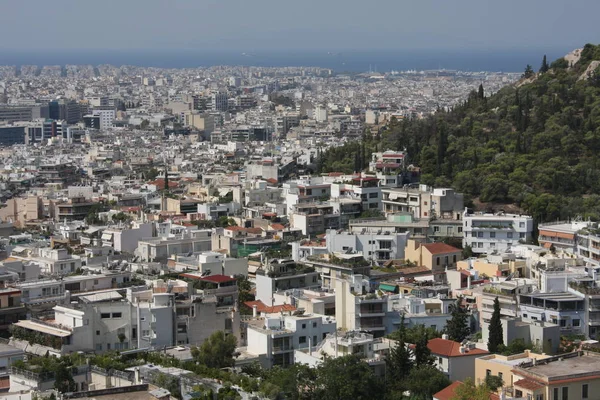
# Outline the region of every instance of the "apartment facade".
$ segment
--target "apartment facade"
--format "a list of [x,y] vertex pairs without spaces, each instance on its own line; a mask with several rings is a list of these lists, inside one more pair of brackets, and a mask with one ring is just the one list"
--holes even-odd
[[473,252],[477,254],[503,253],[512,247],[522,243],[530,242],[532,238],[533,228],[533,218],[528,216],[500,213],[495,214],[485,213],[469,213],[466,208],[463,214],[463,247],[470,246]]

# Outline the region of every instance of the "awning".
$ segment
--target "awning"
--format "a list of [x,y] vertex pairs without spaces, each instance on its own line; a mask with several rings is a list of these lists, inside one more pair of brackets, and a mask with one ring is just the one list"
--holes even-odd
[[379,287],[380,290],[394,293],[398,292],[398,288],[396,285],[384,284],[380,284]]

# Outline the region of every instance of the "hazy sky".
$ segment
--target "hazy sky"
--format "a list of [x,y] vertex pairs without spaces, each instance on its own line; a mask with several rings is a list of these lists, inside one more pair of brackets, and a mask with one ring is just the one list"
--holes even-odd
[[287,0],[0,0],[0,49],[36,50],[41,49],[214,49],[251,51],[256,50],[303,49],[325,50],[348,49],[413,49],[426,48],[445,49],[576,48],[588,42],[600,43],[600,0]]

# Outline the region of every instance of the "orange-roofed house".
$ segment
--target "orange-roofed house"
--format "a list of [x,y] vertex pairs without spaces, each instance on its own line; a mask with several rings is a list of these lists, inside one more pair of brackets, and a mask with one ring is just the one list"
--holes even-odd
[[441,242],[424,244],[409,238],[407,242],[405,252],[405,259],[415,263],[419,266],[424,266],[433,271],[436,272],[444,271],[446,267],[450,269],[455,269],[458,261],[462,260],[462,251],[459,249]]
[[468,378],[474,379],[475,373],[475,359],[489,354],[489,351],[478,349],[471,343],[464,345],[458,342],[450,340],[445,336],[442,338],[436,338],[429,340],[428,347],[435,361],[434,365],[440,370],[446,374],[450,380],[454,381],[459,380],[464,380]]
[[[451,384],[442,390],[438,392],[433,395],[433,400],[452,400],[456,399],[456,394],[457,388],[463,385],[464,383],[460,381],[456,381]],[[489,400],[499,400],[499,396],[493,393],[490,393]]]

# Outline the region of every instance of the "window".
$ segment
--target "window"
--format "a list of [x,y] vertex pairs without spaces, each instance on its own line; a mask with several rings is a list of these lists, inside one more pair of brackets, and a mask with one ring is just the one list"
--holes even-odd
[[583,384],[582,387],[582,399],[587,399],[588,397],[588,384]]
[[313,328],[316,328],[317,326],[317,322],[313,322],[312,324]]
[[314,334],[312,342],[312,346],[316,346],[317,344],[317,336],[315,335]]
[[458,233],[462,233],[463,232],[463,228],[462,227],[458,227]]
[[306,329],[306,325],[304,322],[302,325],[302,329]]
[[369,193],[369,198],[378,198],[378,193],[376,192],[374,193]]
[[527,318],[528,315],[524,313],[523,316],[523,318]]
[[472,237],[477,237],[477,232],[472,232]]
[[101,313],[101,319],[106,319],[110,318],[110,315],[112,314],[108,313]]
[[544,395],[542,394],[538,394],[537,396],[536,394],[536,399],[534,400],[544,400]]
[[96,330],[96,335],[100,335],[100,330]]
[[434,233],[436,233],[440,231],[440,227],[438,226],[434,226],[433,229]]
[[512,232],[508,232],[507,234],[507,238],[511,239],[513,238],[513,234]]
[[498,375],[501,380],[503,380],[503,373],[501,372],[500,371]]
[[96,344],[96,351],[102,351],[102,344]]
[[525,222],[520,222],[519,225],[520,229],[521,228],[525,227]]
[[305,344],[306,342],[306,336],[300,336],[299,339],[299,343],[301,344]]
[[492,376],[491,375],[491,371],[490,369],[486,369],[486,377]]
[[439,267],[440,263],[440,257],[437,257],[436,260],[436,265],[438,265]]
[[525,238],[525,233],[519,233],[519,237],[522,239]]
[[94,285],[97,285],[99,283],[98,279],[95,279],[94,281]]
[[567,387],[563,387],[562,390],[562,400],[568,400],[568,392],[569,388]]
[[559,398],[559,388],[554,388],[553,393],[553,400],[558,400]]
[[114,312],[116,313],[112,313],[112,318],[120,318],[122,317],[122,313],[120,312]]
[[565,327],[566,325],[566,321],[565,319],[561,319],[560,321],[560,325],[561,327]]
[[370,203],[369,206],[370,209],[378,208],[378,203]]
[[426,217],[429,215],[427,214],[429,213],[425,212],[422,214]]
[[107,343],[107,350],[110,350],[111,348],[111,344],[109,343]]
[[477,247],[479,248],[483,248],[483,242],[479,242]]
[[453,255],[453,263],[456,263],[457,259],[456,255]]
[[490,238],[495,238],[496,236],[495,232],[490,232]]
[[580,325],[580,319],[573,319],[572,322],[573,327],[579,327]]

